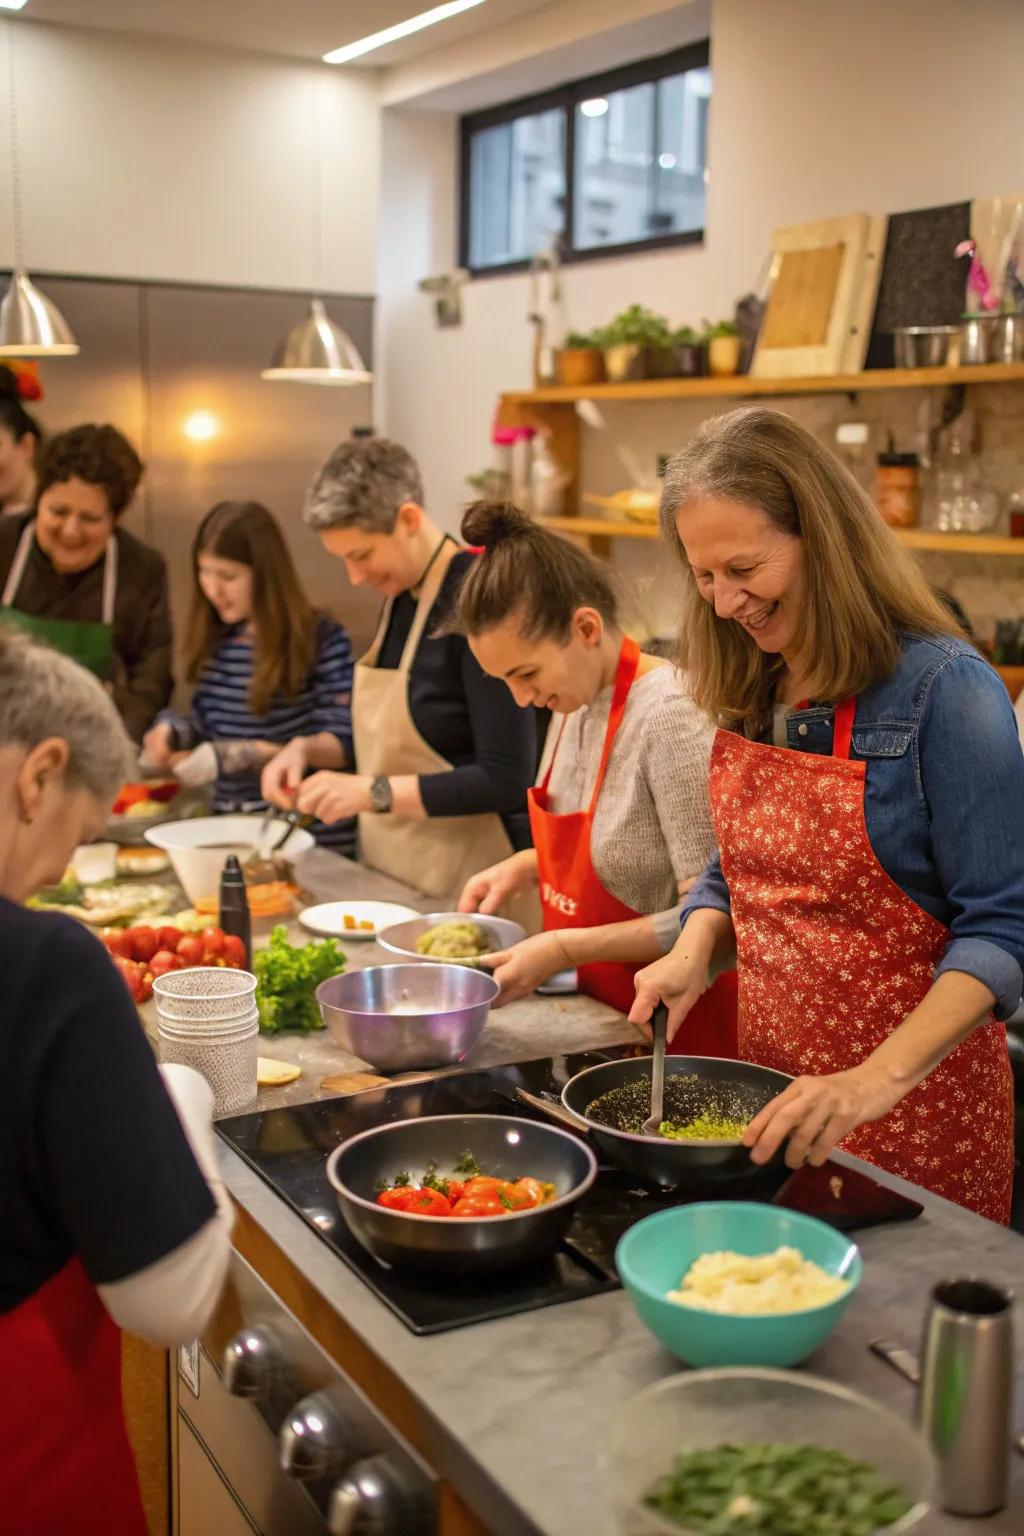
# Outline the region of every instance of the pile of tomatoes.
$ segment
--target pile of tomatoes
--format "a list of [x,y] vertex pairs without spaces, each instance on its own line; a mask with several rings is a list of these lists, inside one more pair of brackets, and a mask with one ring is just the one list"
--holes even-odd
[[377,1203],[389,1209],[415,1215],[472,1218],[507,1215],[533,1208],[552,1200],[555,1186],[527,1176],[513,1182],[479,1174],[466,1180],[433,1178],[420,1185],[399,1181],[377,1194]]
[[146,1002],[152,995],[154,979],[172,971],[201,965],[244,969],[246,961],[244,946],[239,937],[225,934],[219,927],[209,927],[201,933],[187,933],[171,925],[157,927],[140,925],[129,928],[104,930],[103,940],[136,1003]]

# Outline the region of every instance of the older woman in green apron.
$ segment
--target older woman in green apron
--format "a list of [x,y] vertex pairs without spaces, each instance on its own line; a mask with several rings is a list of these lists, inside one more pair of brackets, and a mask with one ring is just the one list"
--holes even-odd
[[138,741],[157,710],[166,703],[170,690],[171,634],[165,563],[160,555],[116,525],[132,498],[142,473],[142,464],[126,439],[114,427],[86,425],[52,438],[44,451],[33,513],[0,521],[0,616],[79,662],[108,685],[131,736]]
[[532,712],[519,710],[504,685],[484,675],[461,636],[437,633],[452,610],[456,592],[474,557],[440,529],[423,508],[423,489],[417,465],[402,447],[383,439],[346,441],[336,450],[313,483],[306,514],[307,523],[320,534],[325,550],[343,561],[353,585],[369,585],[386,600],[376,636],[355,672],[353,719],[356,773],[318,772],[305,779],[307,763],[303,741],[293,742],[264,769],[263,794],[275,804],[293,804],[327,822],[358,815],[361,861],[434,897],[453,899],[473,872],[530,845],[526,795],[537,761]]

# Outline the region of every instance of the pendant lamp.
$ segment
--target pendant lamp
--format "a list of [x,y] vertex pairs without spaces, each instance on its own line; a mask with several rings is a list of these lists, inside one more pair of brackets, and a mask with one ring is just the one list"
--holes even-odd
[[8,51],[11,178],[15,262],[9,288],[0,305],[0,356],[39,357],[77,355],[79,347],[71,330],[57,306],[33,284],[24,266],[22,248],[20,163],[17,128],[17,102],[15,80],[15,22],[6,23]]
[[[260,375],[265,380],[336,386],[350,386],[372,382],[372,374],[366,367],[358,348],[347,332],[329,317],[322,298],[311,297],[309,315],[290,331],[276,348],[270,364]],[[313,86],[313,106],[312,249],[312,266],[315,291],[322,289],[323,255],[323,204],[322,139],[318,77]]]

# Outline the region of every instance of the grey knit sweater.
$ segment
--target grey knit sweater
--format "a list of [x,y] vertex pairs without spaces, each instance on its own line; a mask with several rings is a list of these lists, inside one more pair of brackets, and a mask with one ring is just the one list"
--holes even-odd
[[[595,814],[591,855],[596,874],[613,896],[637,912],[656,914],[656,928],[666,952],[679,935],[678,882],[700,873],[714,848],[708,793],[708,762],[715,727],[690,699],[683,679],[667,663],[637,678],[630,692]],[[612,697],[610,686],[592,704],[567,717],[550,782],[551,809],[558,813],[574,812],[588,806],[600,759]],[[541,771],[542,778],[563,722],[557,716],[552,722]]]

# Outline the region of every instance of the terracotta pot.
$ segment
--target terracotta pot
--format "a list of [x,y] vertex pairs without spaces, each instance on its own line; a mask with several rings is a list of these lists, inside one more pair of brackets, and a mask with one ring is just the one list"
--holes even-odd
[[562,349],[556,353],[556,370],[558,383],[568,386],[578,386],[603,382],[605,378],[605,360],[603,352],[599,348]]
[[608,380],[612,382],[622,382],[640,380],[647,377],[646,368],[647,364],[646,349],[637,344],[618,344],[605,349],[604,358]]
[[708,360],[710,374],[715,377],[725,377],[735,375],[739,370],[742,347],[741,337],[737,336],[717,336],[710,339],[708,346]]

